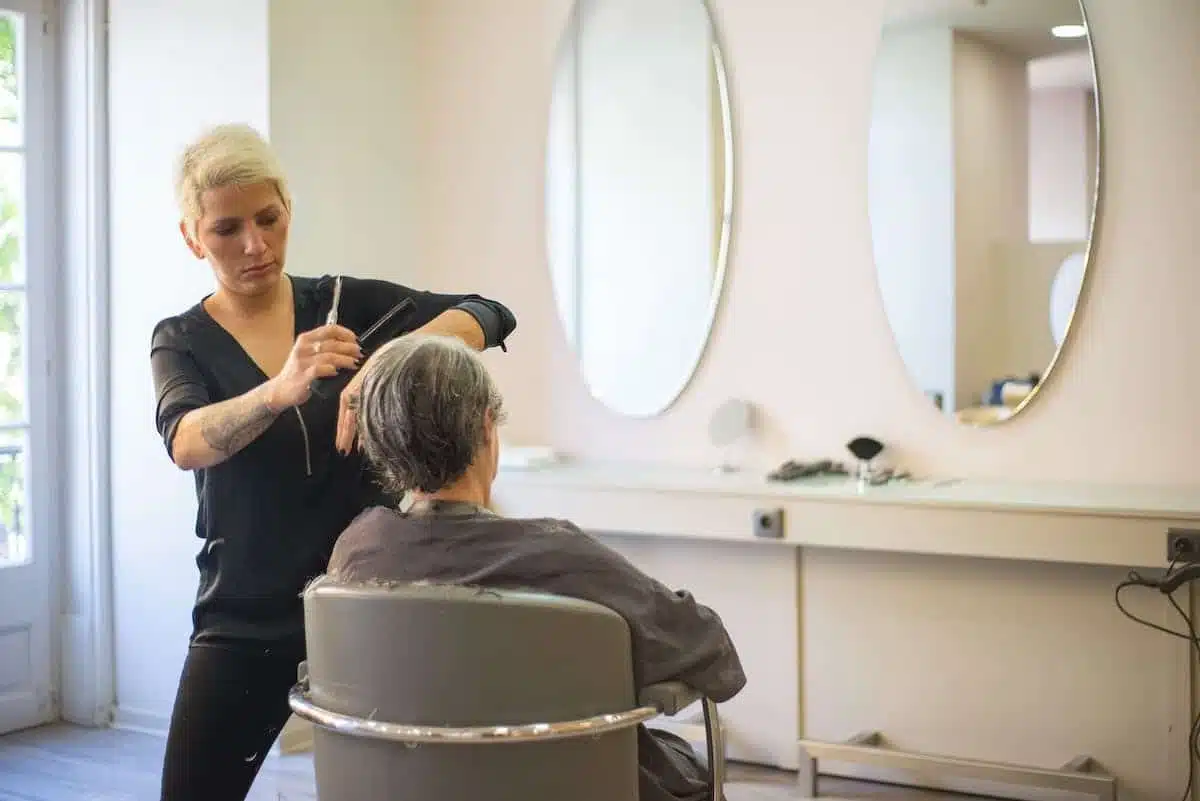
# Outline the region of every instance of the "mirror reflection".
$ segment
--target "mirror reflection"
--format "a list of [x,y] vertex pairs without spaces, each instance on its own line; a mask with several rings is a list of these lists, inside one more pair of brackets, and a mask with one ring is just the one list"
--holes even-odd
[[723,281],[731,212],[731,132],[724,70],[704,0],[580,0],[573,10],[560,47],[553,90],[548,139],[546,201],[548,254],[559,315],[591,394],[613,410],[630,416],[650,416],[665,410],[685,388],[704,350]]
[[869,209],[878,279],[892,331],[912,379],[944,413],[968,424],[987,424],[1010,418],[1033,398],[1067,336],[1084,278],[1098,179],[1097,92],[1084,14],[1077,0],[890,0],[875,65],[869,152]]

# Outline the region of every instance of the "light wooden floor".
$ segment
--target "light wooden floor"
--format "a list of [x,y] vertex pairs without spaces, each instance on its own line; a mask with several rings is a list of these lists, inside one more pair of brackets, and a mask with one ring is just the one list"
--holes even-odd
[[[90,729],[64,725],[54,725],[0,737],[0,801],[156,801],[164,740],[150,735],[107,729]],[[316,799],[311,755],[296,755],[268,759],[252,791],[249,801],[312,801]],[[726,793],[728,801],[790,801],[798,798],[794,774],[743,766],[732,766]],[[820,794],[826,798],[878,801],[955,801],[963,796],[826,778],[821,780]]]

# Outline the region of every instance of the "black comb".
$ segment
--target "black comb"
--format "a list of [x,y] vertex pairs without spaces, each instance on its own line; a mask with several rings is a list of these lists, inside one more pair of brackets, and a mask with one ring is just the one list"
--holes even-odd
[[[379,347],[406,332],[407,315],[402,313],[416,307],[412,298],[404,298],[364,331],[359,337],[359,345],[363,352],[363,361],[370,357]],[[356,371],[340,371],[337,375],[316,380],[310,385],[311,392],[321,398],[327,398],[341,393]]]

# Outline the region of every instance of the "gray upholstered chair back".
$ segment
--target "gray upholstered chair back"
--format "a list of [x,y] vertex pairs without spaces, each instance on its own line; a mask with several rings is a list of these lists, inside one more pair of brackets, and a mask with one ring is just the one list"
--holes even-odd
[[[311,584],[304,596],[308,650],[306,703],[325,717],[316,728],[314,746],[319,800],[334,801],[633,801],[638,798],[636,723],[653,715],[637,714],[628,627],[618,614],[592,603],[532,593],[421,585],[341,585],[325,577]],[[584,720],[598,728],[585,736],[546,738],[547,724]],[[612,714],[633,713],[614,725]]]

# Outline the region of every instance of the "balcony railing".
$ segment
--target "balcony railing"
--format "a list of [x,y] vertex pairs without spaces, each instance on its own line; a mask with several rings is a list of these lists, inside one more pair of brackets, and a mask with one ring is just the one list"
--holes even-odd
[[[7,499],[0,493],[0,567],[24,563],[29,557],[29,543],[24,527],[24,491],[16,491]],[[0,443],[0,480],[12,473],[14,468],[17,475],[23,479],[24,465],[20,462],[25,450],[23,444],[7,443]]]

